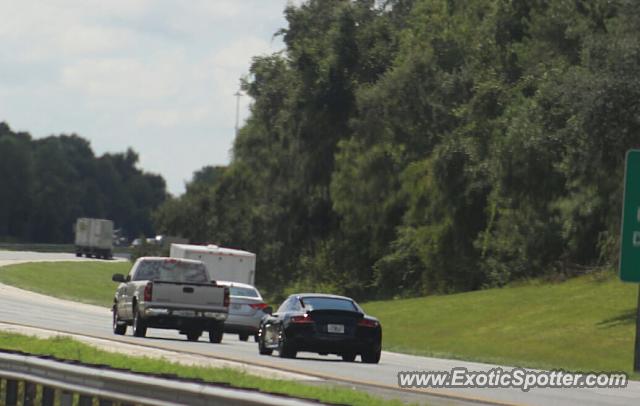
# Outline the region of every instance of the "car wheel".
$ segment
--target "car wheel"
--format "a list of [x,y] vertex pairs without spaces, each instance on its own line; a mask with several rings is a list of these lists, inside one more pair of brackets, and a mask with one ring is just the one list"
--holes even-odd
[[263,337],[258,337],[258,344],[259,354],[262,355],[272,355],[273,351],[274,350],[265,347]]
[[218,323],[217,325],[212,328],[209,332],[209,341],[212,343],[217,343],[215,344],[221,343],[224,334],[223,323]]
[[201,331],[189,331],[191,332],[187,332],[186,336],[189,341],[198,341],[202,333]]
[[248,341],[248,336],[249,338],[248,334],[239,334],[239,340],[242,341]]
[[349,352],[351,353],[344,353],[340,356],[342,356],[342,360],[346,362],[354,362],[356,355],[357,354],[353,353]]
[[375,364],[379,363],[381,356],[381,349],[379,348],[376,349],[372,348],[361,354],[362,362],[365,363],[371,363]]
[[112,310],[113,314],[113,330],[114,334],[120,335],[124,335],[126,332],[127,326],[126,324],[121,322],[117,312],[115,304]]
[[139,311],[138,312],[137,306],[134,311],[133,326],[133,335],[137,337],[145,337],[147,328],[143,321]]
[[280,333],[280,337],[278,349],[279,355],[282,358],[296,358],[297,352],[293,346],[286,338],[285,332],[281,329]]

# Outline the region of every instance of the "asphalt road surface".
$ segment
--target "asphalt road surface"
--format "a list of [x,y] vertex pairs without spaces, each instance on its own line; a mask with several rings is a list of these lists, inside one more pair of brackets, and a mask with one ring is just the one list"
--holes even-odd
[[[240,342],[236,335],[225,335],[222,344],[210,344],[204,334],[198,342],[188,342],[185,337],[173,331],[149,329],[146,338],[132,337],[130,327],[126,336],[115,336],[111,330],[111,314],[110,309],[60,300],[10,287],[0,285],[0,321],[141,345],[219,358],[284,370],[336,382],[342,382],[362,387],[380,388],[384,390],[396,390],[397,397],[413,401],[424,396],[425,402],[466,403],[472,402],[502,404],[535,405],[640,405],[640,382],[633,381],[624,389],[532,389],[526,393],[518,389],[497,389],[493,388],[455,389],[398,390],[398,371],[449,371],[457,366],[473,371],[487,371],[498,366],[463,361],[414,356],[388,352],[383,352],[380,364],[347,363],[334,356],[321,356],[310,353],[299,353],[297,359],[281,359],[276,356],[259,356],[255,342]],[[78,260],[73,254],[25,253],[0,251],[0,266],[16,262]]]

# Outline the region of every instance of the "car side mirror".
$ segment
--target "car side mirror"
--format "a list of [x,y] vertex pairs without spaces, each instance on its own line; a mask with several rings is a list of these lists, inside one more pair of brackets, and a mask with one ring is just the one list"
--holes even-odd
[[263,309],[263,312],[267,314],[272,315],[273,311],[273,308],[270,306],[268,306]]
[[113,274],[112,279],[112,281],[117,282],[123,283],[126,282],[126,279],[124,275],[122,274],[116,273],[118,274]]

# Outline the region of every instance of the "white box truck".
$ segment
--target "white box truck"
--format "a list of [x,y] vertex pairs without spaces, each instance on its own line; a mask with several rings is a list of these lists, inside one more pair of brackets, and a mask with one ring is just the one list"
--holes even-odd
[[225,248],[214,245],[205,245],[171,244],[170,253],[170,257],[200,260],[206,265],[209,275],[212,280],[230,281],[250,284],[254,286],[255,276],[255,272],[256,254],[241,250]]
[[113,221],[104,219],[84,218],[80,218],[76,220],[75,231],[75,252],[78,257],[82,256],[108,259],[113,257],[113,230],[114,228]]

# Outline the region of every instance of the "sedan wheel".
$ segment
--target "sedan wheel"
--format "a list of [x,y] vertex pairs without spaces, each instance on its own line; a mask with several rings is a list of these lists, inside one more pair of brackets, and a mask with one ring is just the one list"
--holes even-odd
[[273,350],[265,347],[264,340],[264,335],[263,333],[262,337],[258,337],[258,344],[259,354],[262,355],[271,355],[273,352]]
[[343,353],[342,356],[343,361],[348,362],[354,362],[356,355],[357,354],[353,353],[349,352],[350,353]]
[[375,364],[379,363],[381,356],[381,350],[380,348],[376,349],[373,349],[373,348],[366,351],[361,354],[362,362],[365,363],[371,363]]
[[278,348],[279,356],[282,358],[296,358],[297,352],[291,343],[288,342],[285,333],[282,329],[280,332],[280,339]]

